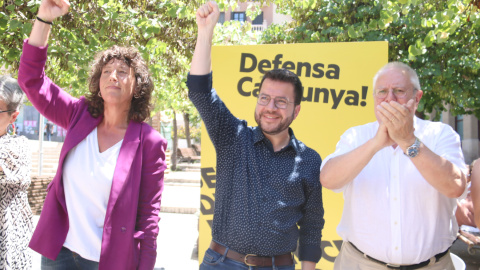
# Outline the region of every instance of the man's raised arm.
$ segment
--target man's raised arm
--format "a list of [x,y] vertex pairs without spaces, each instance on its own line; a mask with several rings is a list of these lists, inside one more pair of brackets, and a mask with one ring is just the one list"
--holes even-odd
[[219,17],[219,9],[215,1],[210,1],[203,5],[199,8],[196,14],[196,20],[198,28],[197,41],[194,53],[192,60],[190,72],[191,75],[203,75],[207,74],[211,72],[211,53],[212,41],[214,29]]

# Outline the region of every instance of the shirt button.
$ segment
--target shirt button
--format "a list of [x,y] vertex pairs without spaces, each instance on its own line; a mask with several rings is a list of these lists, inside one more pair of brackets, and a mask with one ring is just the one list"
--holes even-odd
[[397,201],[397,199],[398,198],[394,197],[394,201]]
[[399,223],[395,221],[394,224],[397,225]]
[[126,227],[121,227],[121,230],[123,233],[126,232],[127,228],[126,230]]
[[398,247],[395,247],[395,250],[398,250]]

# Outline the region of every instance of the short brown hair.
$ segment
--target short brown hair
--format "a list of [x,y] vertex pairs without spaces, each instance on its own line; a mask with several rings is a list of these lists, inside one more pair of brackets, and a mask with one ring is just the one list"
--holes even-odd
[[150,116],[150,101],[154,86],[147,66],[145,61],[137,49],[132,47],[122,47],[114,45],[108,49],[99,53],[96,55],[90,72],[89,83],[89,90],[90,92],[86,97],[88,105],[88,110],[93,117],[98,117],[104,113],[104,101],[99,95],[100,91],[100,87],[99,83],[101,74],[104,66],[109,63],[113,58],[122,61],[130,67],[133,68],[136,82],[135,96],[140,96],[137,98],[132,98],[130,109],[128,116],[128,121],[133,120],[133,121],[142,122]]
[[299,77],[294,73],[286,69],[275,69],[269,71],[265,73],[260,83],[259,90],[262,86],[265,79],[269,79],[275,81],[279,81],[289,83],[294,87],[294,104],[296,105],[300,105],[303,95],[303,87]]

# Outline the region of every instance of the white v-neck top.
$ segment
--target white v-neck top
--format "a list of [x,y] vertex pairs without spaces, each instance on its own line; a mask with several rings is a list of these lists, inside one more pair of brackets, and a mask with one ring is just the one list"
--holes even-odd
[[63,176],[64,189],[69,221],[69,230],[64,245],[67,248],[77,253],[84,258],[93,261],[99,261],[104,223],[112,182],[114,172],[120,149],[123,139],[102,153],[99,152],[97,133],[96,127],[88,136],[69,152],[64,163]]

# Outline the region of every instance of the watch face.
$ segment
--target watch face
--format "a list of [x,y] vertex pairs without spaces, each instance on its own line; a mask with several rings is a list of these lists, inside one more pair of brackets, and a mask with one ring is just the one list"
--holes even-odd
[[409,157],[413,157],[417,156],[418,152],[418,148],[416,147],[411,147],[407,149],[407,154]]

